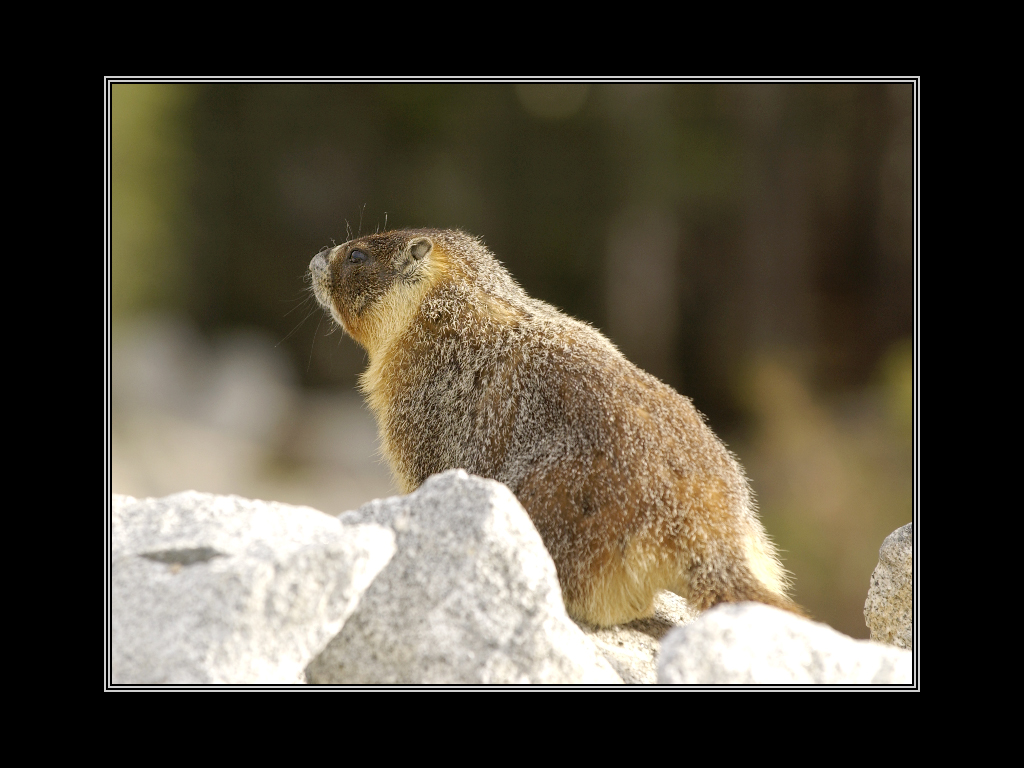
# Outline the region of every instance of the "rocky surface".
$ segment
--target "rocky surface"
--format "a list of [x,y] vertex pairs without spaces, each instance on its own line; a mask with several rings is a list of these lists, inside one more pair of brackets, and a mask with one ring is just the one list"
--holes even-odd
[[912,680],[912,653],[867,640],[855,640],[823,624],[813,622],[782,610],[756,603],[719,604],[685,626],[672,631],[663,639],[658,666],[658,682],[669,684],[910,684]]
[[[664,591],[657,598],[653,617],[606,629],[576,624],[565,614],[554,566],[527,514],[505,486],[455,470],[431,478],[412,495],[376,500],[335,519],[308,507],[189,492],[152,500],[114,496],[112,512],[112,680],[113,684],[206,683],[484,684],[911,684],[911,651],[847,637],[826,626],[756,603],[720,605],[695,618],[683,599]],[[899,602],[910,587],[910,526],[886,538],[864,614],[883,617],[891,637],[909,636],[909,603]]]
[[912,522],[892,532],[884,541],[879,551],[879,561],[872,575],[864,610],[865,621],[870,631],[870,639],[905,649],[913,649],[913,533]]
[[393,533],[377,525],[344,523],[309,508],[190,491],[158,499],[115,496],[112,505],[111,677],[113,684],[292,683],[300,681],[305,664],[338,632],[362,593],[395,552]]

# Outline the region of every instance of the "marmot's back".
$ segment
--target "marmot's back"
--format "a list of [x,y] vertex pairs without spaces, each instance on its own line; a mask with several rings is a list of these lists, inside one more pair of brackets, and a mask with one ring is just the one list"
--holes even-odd
[[655,591],[668,588],[702,609],[721,601],[755,600],[799,611],[785,594],[785,574],[756,516],[743,471],[686,398],[628,362],[600,332],[528,297],[479,241],[456,231],[413,230],[375,234],[320,253],[310,265],[317,299],[371,355],[361,386],[377,419],[385,454],[404,490],[411,491],[432,474],[456,467],[506,483],[530,514],[556,564],[567,608],[573,616],[599,624],[621,623],[651,613]]

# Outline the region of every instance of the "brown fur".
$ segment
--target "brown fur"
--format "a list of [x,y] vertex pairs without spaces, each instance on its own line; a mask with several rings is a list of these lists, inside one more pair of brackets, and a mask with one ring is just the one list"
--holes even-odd
[[786,594],[787,577],[759,521],[743,470],[686,398],[632,364],[597,330],[527,296],[479,240],[451,230],[402,230],[359,238],[316,255],[310,266],[316,299],[370,355],[360,384],[378,423],[384,452],[403,490],[410,493],[430,475],[456,467],[506,483],[529,513],[556,565],[567,610],[576,618],[600,625],[620,623],[651,614],[656,591],[670,589],[701,610],[720,602],[754,600],[801,613]]

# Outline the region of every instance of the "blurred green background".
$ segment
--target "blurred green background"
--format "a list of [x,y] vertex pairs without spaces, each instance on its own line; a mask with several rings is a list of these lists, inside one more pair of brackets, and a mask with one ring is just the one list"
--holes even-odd
[[913,87],[911,83],[405,84],[266,83],[111,84],[112,232],[112,458],[114,491],[142,497],[192,488],[310,504],[333,514],[394,490],[375,453],[373,424],[353,390],[366,356],[315,309],[303,279],[310,258],[322,247],[384,226],[458,228],[482,237],[527,291],[602,329],[631,359],[690,397],[747,468],[765,523],[795,578],[795,597],[813,616],[854,637],[868,637],[861,610],[882,539],[912,516]]

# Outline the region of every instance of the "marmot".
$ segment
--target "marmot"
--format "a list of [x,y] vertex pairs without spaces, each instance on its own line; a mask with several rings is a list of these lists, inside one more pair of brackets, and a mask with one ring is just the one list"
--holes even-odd
[[527,295],[481,241],[460,231],[417,229],[374,233],[319,252],[309,264],[315,298],[370,357],[359,384],[378,423],[383,452],[404,492],[411,492],[431,475],[453,468],[506,483],[528,512],[555,563],[567,610],[574,618],[598,625],[620,624],[652,613],[655,592],[670,589],[700,611],[720,602],[752,600],[803,613],[786,594],[787,576],[757,516],[744,471],[687,398],[629,362],[599,330]]

